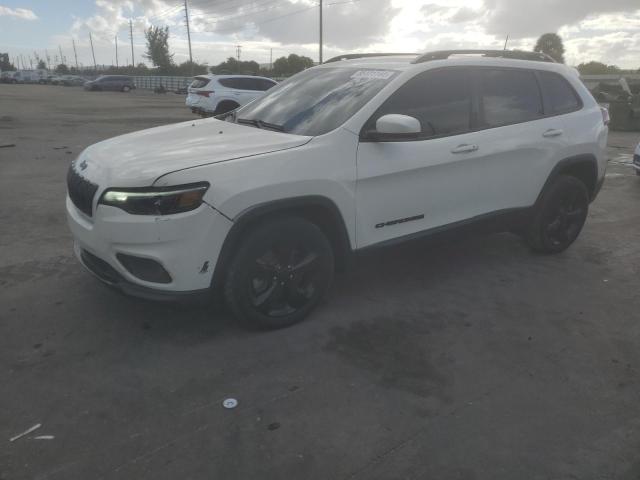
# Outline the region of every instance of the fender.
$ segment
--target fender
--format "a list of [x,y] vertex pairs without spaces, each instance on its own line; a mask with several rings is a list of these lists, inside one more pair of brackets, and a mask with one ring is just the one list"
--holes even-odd
[[337,270],[344,270],[352,257],[352,251],[349,236],[344,219],[336,204],[327,197],[314,195],[287,198],[267,202],[253,206],[243,211],[232,219],[233,224],[225,239],[212,276],[211,286],[215,290],[222,284],[226,270],[233,256],[235,249],[242,239],[242,235],[251,227],[265,220],[270,216],[280,214],[294,214],[307,219],[318,225],[327,235],[333,246]]
[[534,206],[538,205],[545,190],[555,179],[559,175],[568,172],[579,178],[581,177],[575,172],[579,170],[584,174],[585,172],[589,178],[581,178],[585,183],[587,187],[591,202],[595,199],[604,180],[604,176],[598,180],[598,165],[596,157],[591,154],[582,154],[563,159],[556,164],[551,171],[540,192],[535,202]]

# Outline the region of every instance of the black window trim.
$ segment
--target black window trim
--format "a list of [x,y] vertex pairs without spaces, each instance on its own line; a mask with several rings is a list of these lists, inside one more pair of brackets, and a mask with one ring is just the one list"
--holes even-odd
[[[537,121],[546,118],[550,118],[582,110],[584,106],[582,99],[573,86],[564,76],[552,70],[504,66],[463,65],[465,66],[449,66],[426,70],[420,72],[408,79],[393,92],[385,100],[363,125],[359,137],[361,143],[380,143],[426,141],[455,136],[487,130]],[[466,131],[449,134],[444,134],[431,136],[419,135],[407,137],[397,136],[387,138],[383,137],[371,138],[366,135],[370,132],[367,128],[389,98],[413,78],[425,72],[434,72],[446,69],[468,69],[469,73],[471,98],[470,129]],[[542,103],[542,114],[537,117],[523,121],[504,124],[496,126],[481,126],[483,115],[481,97],[481,89],[478,72],[486,69],[493,70],[513,70],[530,72],[533,74]],[[543,89],[539,72],[546,72],[558,76],[568,86],[578,103],[578,107],[569,110],[552,113],[550,102]]]

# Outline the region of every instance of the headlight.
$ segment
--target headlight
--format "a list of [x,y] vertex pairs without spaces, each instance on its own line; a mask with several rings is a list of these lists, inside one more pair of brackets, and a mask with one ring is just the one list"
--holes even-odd
[[202,199],[209,186],[207,182],[170,187],[148,188],[131,188],[123,189],[115,188],[106,190],[100,199],[99,204],[107,205],[119,208],[131,214],[140,215],[167,215],[185,212],[196,209],[202,204]]

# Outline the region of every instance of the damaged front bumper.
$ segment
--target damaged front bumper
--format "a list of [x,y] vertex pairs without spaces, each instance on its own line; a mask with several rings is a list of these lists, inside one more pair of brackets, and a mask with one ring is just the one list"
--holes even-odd
[[158,216],[132,215],[114,207],[102,205],[95,209],[94,216],[90,218],[77,209],[67,196],[66,206],[68,223],[74,238],[74,252],[82,264],[101,281],[130,295],[156,300],[165,299],[172,300],[198,294],[210,288],[212,276],[222,244],[233,223],[206,203],[194,210],[176,215]]

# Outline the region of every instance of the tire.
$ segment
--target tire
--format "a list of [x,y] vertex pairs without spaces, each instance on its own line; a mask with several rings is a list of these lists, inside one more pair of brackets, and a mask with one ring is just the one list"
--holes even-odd
[[123,92],[127,93],[130,92],[131,88],[128,86],[126,85],[122,87],[122,92]]
[[217,105],[215,110],[213,113],[214,116],[224,114],[239,108],[240,105],[234,102],[230,101],[222,101]]
[[224,296],[228,306],[237,319],[250,327],[262,329],[279,329],[298,323],[310,314],[325,296],[334,274],[334,257],[331,244],[320,228],[308,221],[297,217],[273,217],[249,231],[237,250],[229,267],[224,284]]
[[638,176],[640,176],[640,170],[635,170],[635,174]]
[[527,244],[536,252],[552,254],[559,253],[565,250],[575,241],[583,227],[588,213],[589,197],[586,185],[580,180],[573,176],[559,175],[543,192],[526,235]]

